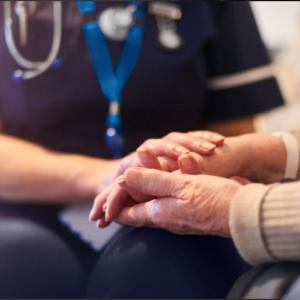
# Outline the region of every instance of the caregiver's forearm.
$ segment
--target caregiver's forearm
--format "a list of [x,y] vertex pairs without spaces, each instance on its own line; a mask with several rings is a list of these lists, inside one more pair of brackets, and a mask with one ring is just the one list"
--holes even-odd
[[54,202],[58,203],[63,202],[77,201],[94,198],[104,182],[112,172],[115,162],[91,158],[79,155],[55,153],[37,145],[0,134],[0,198],[10,201],[25,202]]

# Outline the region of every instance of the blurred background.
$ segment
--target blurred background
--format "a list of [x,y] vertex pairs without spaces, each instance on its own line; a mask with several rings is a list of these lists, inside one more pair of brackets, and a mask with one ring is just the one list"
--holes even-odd
[[283,130],[300,129],[300,1],[252,1],[251,4],[263,39],[269,51],[274,63],[277,76],[282,92],[287,103],[287,107],[274,110],[268,113],[257,116],[255,124],[258,131],[270,131]]

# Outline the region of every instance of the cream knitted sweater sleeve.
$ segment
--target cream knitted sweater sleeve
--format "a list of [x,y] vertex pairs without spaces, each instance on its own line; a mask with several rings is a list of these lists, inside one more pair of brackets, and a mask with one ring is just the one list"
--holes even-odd
[[[272,185],[254,184],[250,184],[242,188],[235,196],[232,202],[230,210],[230,228],[233,240],[241,256],[248,262],[253,265],[277,261],[289,261],[300,260],[300,180],[292,183],[287,183]],[[299,154],[300,152],[300,133],[294,133],[299,145]],[[298,171],[298,179],[300,179],[300,165]]]

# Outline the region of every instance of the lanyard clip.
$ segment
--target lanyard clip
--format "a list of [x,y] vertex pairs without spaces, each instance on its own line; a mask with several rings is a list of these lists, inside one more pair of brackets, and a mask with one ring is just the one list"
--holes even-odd
[[119,102],[114,101],[110,103],[109,108],[109,113],[107,119],[107,128],[105,134],[105,142],[107,146],[113,157],[114,158],[119,158],[121,157],[123,153],[124,143],[124,139],[121,133],[121,125],[120,106]]

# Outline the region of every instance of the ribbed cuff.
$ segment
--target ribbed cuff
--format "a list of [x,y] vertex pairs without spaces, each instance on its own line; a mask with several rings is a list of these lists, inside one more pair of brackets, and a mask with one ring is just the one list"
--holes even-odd
[[[300,156],[300,131],[295,132],[297,131],[293,132],[294,135],[297,141],[299,148],[298,146],[299,150],[299,158]],[[299,159],[298,174],[298,180],[300,180],[300,161]]]
[[286,164],[283,179],[285,181],[293,181],[297,180],[298,176],[300,159],[299,152],[299,144],[296,138],[292,133],[283,131],[284,132],[276,132],[272,134],[275,136],[281,137],[282,140],[285,146],[286,152]]
[[273,257],[279,260],[286,260],[291,261],[296,260],[300,261],[300,182],[295,182],[293,183],[288,183],[275,186],[266,196],[262,204],[262,231],[266,244],[268,250]]
[[230,229],[233,240],[241,256],[249,263],[253,265],[257,265],[262,263],[271,262],[275,260],[267,249],[263,234],[261,229],[262,217],[261,213],[262,203],[265,196],[271,188],[273,186],[268,186],[260,184],[249,184],[244,187],[237,193],[232,201],[230,211]]

